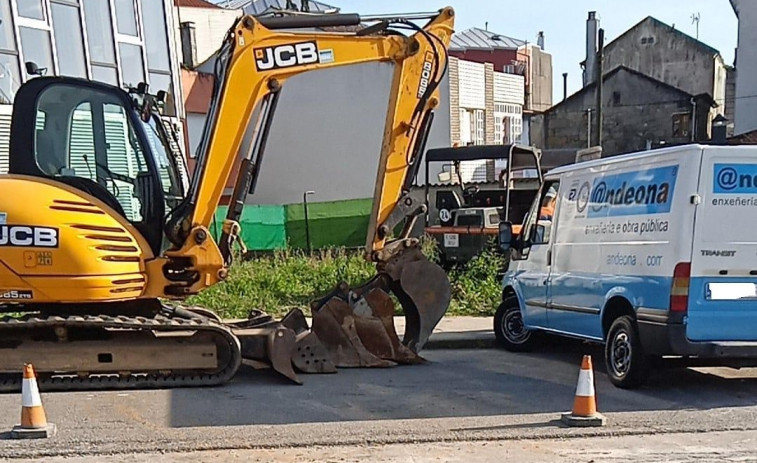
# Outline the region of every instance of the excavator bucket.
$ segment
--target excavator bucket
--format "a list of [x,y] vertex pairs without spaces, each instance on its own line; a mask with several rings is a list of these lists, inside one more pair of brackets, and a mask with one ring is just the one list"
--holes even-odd
[[[451,291],[446,273],[438,266],[428,261],[416,246],[400,251],[379,269],[379,275],[362,286],[351,289],[343,283],[321,300],[313,303],[311,309],[313,316],[313,331],[329,353],[337,367],[382,367],[397,364],[416,364],[426,362],[418,354],[449,306]],[[394,324],[394,304],[389,294],[389,290],[394,293],[402,306],[406,319],[406,326],[403,342],[399,340]]]
[[418,246],[413,246],[399,252],[383,266],[383,271],[390,280],[389,287],[399,301],[405,314],[406,324],[403,344],[416,353],[420,352],[436,326],[448,309],[451,299],[451,286],[447,275],[441,267],[429,261],[422,253]]
[[304,373],[336,373],[336,367],[329,354],[316,335],[308,326],[307,321],[303,313],[300,309],[293,309],[281,320],[281,324],[295,333],[295,350],[292,354],[292,362],[295,368]]
[[355,314],[348,303],[337,297],[332,297],[318,310],[313,313],[313,331],[322,342],[337,367],[385,367],[394,366],[393,362],[381,358],[368,350],[358,334],[356,319],[362,316]]

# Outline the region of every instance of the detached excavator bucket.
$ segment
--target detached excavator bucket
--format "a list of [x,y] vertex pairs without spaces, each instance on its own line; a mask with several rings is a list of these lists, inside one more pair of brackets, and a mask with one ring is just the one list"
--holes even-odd
[[[321,300],[312,304],[313,330],[338,367],[382,367],[397,364],[414,364],[426,362],[418,353],[447,309],[450,301],[450,284],[445,272],[439,267],[426,259],[416,246],[400,250],[394,258],[382,266],[378,276],[361,286],[351,289],[343,283]],[[406,326],[404,338],[400,343],[394,324],[394,305],[388,291],[395,293],[402,306],[406,317]]]
[[386,265],[385,270],[392,279],[391,289],[399,301],[405,314],[406,322],[403,344],[416,353],[421,350],[437,325],[448,309],[451,299],[451,286],[446,272],[439,266],[429,261],[416,246],[404,252],[399,254]]

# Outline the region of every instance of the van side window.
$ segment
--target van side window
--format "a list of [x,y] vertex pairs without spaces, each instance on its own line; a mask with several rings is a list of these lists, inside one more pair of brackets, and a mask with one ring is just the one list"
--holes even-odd
[[550,240],[555,210],[559,189],[559,181],[555,181],[550,183],[546,183],[542,189],[540,194],[535,200],[529,213],[527,221],[524,228],[524,239],[534,245],[547,244]]

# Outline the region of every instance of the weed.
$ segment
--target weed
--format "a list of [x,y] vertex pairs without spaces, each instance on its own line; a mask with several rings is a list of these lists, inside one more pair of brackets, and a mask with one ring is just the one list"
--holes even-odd
[[[346,250],[342,248],[331,248],[309,254],[298,250],[283,250],[249,260],[238,259],[232,267],[228,279],[189,299],[188,304],[206,307],[215,311],[224,318],[245,318],[250,309],[258,308],[276,317],[282,316],[292,307],[306,308],[312,300],[331,291],[341,280],[355,286],[375,276],[375,266],[363,258],[362,251]],[[496,275],[503,264],[501,256],[493,252],[486,251],[466,265],[453,268],[449,274],[452,287],[452,301],[447,315],[491,316],[499,302],[501,291]],[[433,239],[423,239],[422,244],[423,253],[432,261],[438,261],[438,252]]]

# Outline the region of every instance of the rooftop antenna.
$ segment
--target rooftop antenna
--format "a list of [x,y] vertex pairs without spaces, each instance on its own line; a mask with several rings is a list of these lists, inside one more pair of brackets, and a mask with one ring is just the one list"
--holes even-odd
[[692,24],[696,24],[696,38],[698,41],[699,37],[699,26],[701,18],[701,14],[698,12],[691,15]]
[[486,21],[485,24],[485,30],[488,31],[488,21]]

